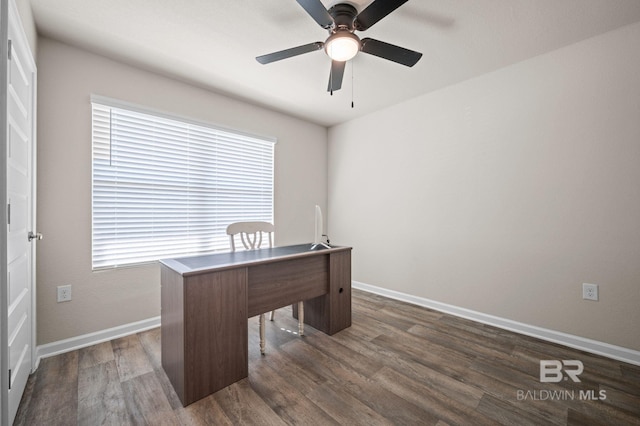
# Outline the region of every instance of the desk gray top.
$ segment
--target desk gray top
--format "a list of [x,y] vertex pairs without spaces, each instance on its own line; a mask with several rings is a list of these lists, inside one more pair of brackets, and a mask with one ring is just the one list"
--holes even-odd
[[235,267],[248,266],[255,264],[270,262],[305,256],[317,255],[321,253],[329,253],[338,251],[351,250],[351,247],[342,247],[334,246],[330,248],[319,247],[312,250],[312,243],[302,244],[252,250],[246,250],[231,252],[223,252],[205,255],[173,259],[164,259],[159,261],[164,265],[184,276],[200,274],[216,270],[230,269]]

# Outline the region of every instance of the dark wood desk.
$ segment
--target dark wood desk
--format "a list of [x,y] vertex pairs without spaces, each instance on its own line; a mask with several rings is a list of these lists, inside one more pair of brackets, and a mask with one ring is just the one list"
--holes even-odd
[[161,261],[161,343],[162,365],[176,392],[185,406],[248,376],[248,329],[247,318],[304,300],[304,323],[331,335],[351,325],[351,247],[339,247],[310,251],[311,244],[299,245],[249,251],[232,252]]

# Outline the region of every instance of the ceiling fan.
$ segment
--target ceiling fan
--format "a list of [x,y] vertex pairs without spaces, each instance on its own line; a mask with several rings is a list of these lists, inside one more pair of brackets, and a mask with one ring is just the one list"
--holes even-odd
[[423,54],[371,38],[360,39],[354,31],[364,31],[371,27],[403,4],[409,0],[375,0],[359,14],[354,6],[348,3],[338,3],[327,10],[320,0],[296,0],[309,15],[322,27],[328,30],[330,36],[323,42],[316,42],[256,57],[257,62],[265,64],[323,49],[332,60],[328,89],[329,93],[341,89],[346,62],[354,57],[359,51],[376,56],[410,67],[416,64]]

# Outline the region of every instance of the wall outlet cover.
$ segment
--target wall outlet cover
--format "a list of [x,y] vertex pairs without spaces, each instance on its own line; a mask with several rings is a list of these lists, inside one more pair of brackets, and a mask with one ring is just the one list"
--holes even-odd
[[66,302],[71,300],[72,296],[71,285],[67,285],[63,286],[58,286],[57,289],[57,302]]
[[598,285],[596,284],[583,283],[583,289],[582,293],[583,295],[583,299],[588,300],[598,301],[599,300],[598,289]]

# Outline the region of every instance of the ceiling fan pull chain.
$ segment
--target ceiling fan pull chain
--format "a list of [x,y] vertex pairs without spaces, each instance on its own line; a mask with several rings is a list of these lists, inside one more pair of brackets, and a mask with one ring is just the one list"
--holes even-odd
[[330,84],[329,82],[330,90],[330,95],[333,96],[333,61],[332,64],[330,71]]
[[330,85],[331,89],[330,91],[330,95],[333,96],[333,73],[334,72],[330,71]]
[[352,60],[351,62],[352,76],[352,96],[351,107],[353,110],[354,106],[354,75],[355,61]]

